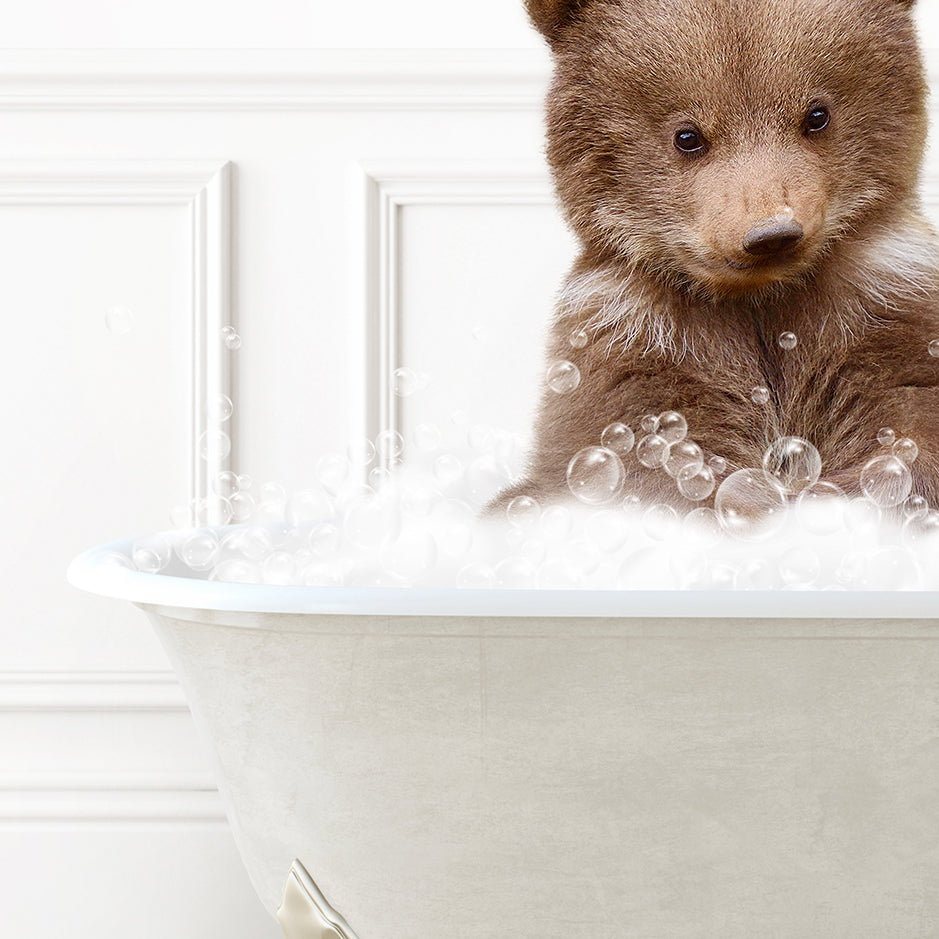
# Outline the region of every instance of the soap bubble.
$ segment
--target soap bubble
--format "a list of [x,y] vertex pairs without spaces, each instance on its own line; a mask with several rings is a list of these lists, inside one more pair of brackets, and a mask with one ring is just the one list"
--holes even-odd
[[621,492],[625,479],[625,472],[622,461],[612,450],[602,447],[588,447],[579,451],[569,462],[567,470],[567,483],[572,494],[579,500],[587,504],[596,505],[609,502]]
[[233,326],[227,325],[221,328],[221,335],[223,343],[228,350],[236,350],[240,348],[242,344],[242,339]]
[[765,386],[760,385],[753,388],[750,396],[754,404],[760,405],[764,405],[768,403],[770,399],[770,390]]
[[924,497],[917,495],[913,495],[903,504],[903,513],[906,518],[910,519],[923,517],[929,513],[929,506],[928,502]]
[[434,476],[438,483],[445,489],[460,480],[463,475],[463,464],[457,457],[448,453],[437,457],[434,462]]
[[342,540],[342,531],[333,521],[322,521],[312,525],[307,538],[307,542],[309,549],[316,558],[323,559],[331,558],[338,554]]
[[550,540],[560,540],[565,538],[572,532],[574,521],[572,513],[565,505],[552,505],[545,508],[541,515],[541,531],[544,537]]
[[805,587],[814,584],[817,580],[821,571],[821,563],[819,557],[814,551],[803,546],[799,546],[786,551],[779,559],[779,572],[785,584],[794,587]]
[[547,371],[547,382],[550,389],[559,395],[569,393],[577,388],[581,380],[581,375],[577,366],[565,359],[552,364]]
[[287,523],[294,527],[309,523],[327,519],[333,516],[333,506],[331,500],[324,490],[307,489],[296,492],[287,500],[285,512]]
[[529,496],[521,495],[511,499],[506,508],[506,516],[510,525],[523,530],[531,528],[538,524],[541,516],[541,509],[538,501]]
[[313,587],[343,587],[344,579],[342,571],[331,565],[315,562],[305,566],[300,573],[299,580],[304,586]]
[[656,415],[648,414],[641,418],[640,425],[643,431],[647,434],[653,434],[657,433],[659,420]]
[[496,587],[496,574],[491,566],[482,562],[474,561],[459,570],[456,577],[456,586],[461,589],[490,589]]
[[877,436],[877,441],[883,446],[892,446],[896,439],[896,433],[892,428],[887,427],[879,429]]
[[776,532],[784,521],[785,500],[781,492],[767,477],[763,471],[753,468],[744,468],[727,477],[718,488],[715,500],[715,509],[724,531],[732,536],[748,540],[758,540],[768,537]]
[[429,485],[420,482],[416,482],[401,492],[401,499],[402,507],[406,513],[413,517],[427,517],[442,497],[440,490]]
[[467,433],[467,443],[472,449],[482,451],[490,451],[494,449],[496,445],[496,434],[493,428],[487,425],[477,424],[471,427]]
[[798,493],[817,482],[821,473],[822,463],[819,453],[813,445],[804,439],[790,436],[777,438],[766,451],[763,458],[763,469],[772,482],[785,492]]
[[346,509],[343,526],[344,536],[354,545],[364,548],[378,548],[386,538],[396,538],[401,529],[401,516],[399,503],[394,498],[381,494],[357,496]]
[[393,377],[394,393],[400,397],[406,397],[412,395],[418,390],[419,380],[417,374],[411,369],[407,367],[399,367],[393,371]]
[[682,522],[682,529],[696,546],[703,547],[711,547],[717,544],[722,536],[722,530],[716,513],[713,509],[706,507],[700,507],[687,513]]
[[912,489],[912,476],[905,463],[893,454],[874,458],[866,464],[861,473],[860,481],[862,490],[871,501],[882,508],[892,507],[900,504],[906,500]]
[[589,335],[586,329],[578,327],[571,332],[569,339],[570,344],[573,348],[578,349],[584,348],[589,343]]
[[912,465],[917,459],[919,452],[919,448],[915,441],[909,438],[900,438],[892,445],[892,453],[908,466]]
[[669,505],[660,502],[649,507],[642,515],[642,526],[645,533],[654,540],[664,540],[674,534],[678,527],[680,520],[677,511]]
[[220,542],[218,536],[212,529],[202,528],[188,533],[180,542],[177,549],[177,553],[181,560],[190,568],[197,571],[207,571],[215,564],[220,548]]
[[253,562],[260,562],[273,548],[273,540],[270,532],[262,527],[253,525],[248,527],[237,529],[222,536],[220,549],[225,558],[232,557],[246,559]]
[[708,465],[716,476],[722,476],[727,470],[727,461],[722,457],[714,454],[708,461]]
[[239,478],[237,474],[229,470],[224,470],[219,472],[211,482],[211,487],[214,493],[222,497],[230,499],[240,489]]
[[523,557],[508,557],[496,564],[494,569],[496,586],[508,589],[527,589],[534,588],[537,584],[537,569],[532,563]]
[[849,531],[855,535],[864,538],[868,537],[876,533],[880,527],[881,517],[881,512],[877,505],[865,497],[856,497],[848,500],[844,507],[844,518],[845,524]]
[[909,589],[916,586],[920,578],[917,561],[910,548],[900,545],[891,545],[877,549],[870,558],[864,569],[860,585],[865,589],[874,590],[898,590]]
[[605,427],[601,436],[601,445],[605,448],[611,450],[622,458],[632,450],[635,440],[635,436],[631,428],[622,423],[616,422]]
[[437,425],[425,422],[417,425],[412,433],[412,439],[417,450],[422,453],[428,453],[436,450],[440,448],[443,442],[443,435],[440,429]]
[[847,499],[842,489],[835,484],[827,481],[818,481],[804,488],[798,495],[797,510],[800,523],[806,530],[814,534],[825,535],[832,534],[840,530],[844,524]]
[[254,498],[250,493],[240,491],[233,494],[230,498],[230,504],[232,508],[233,518],[236,522],[245,522],[249,520],[256,510],[256,502]]
[[263,582],[269,585],[292,585],[296,572],[295,559],[291,553],[281,550],[274,550],[263,561],[261,566]]
[[561,560],[552,559],[543,563],[538,570],[538,588],[545,589],[561,590],[568,589],[578,589],[582,583],[582,578],[578,572],[567,567]]
[[692,440],[685,438],[669,446],[666,459],[663,467],[669,475],[677,479],[687,470],[693,475],[703,468],[704,462],[703,454],[699,446]]
[[686,438],[687,433],[687,422],[683,415],[676,411],[668,411],[658,415],[656,433],[667,441],[671,446]]
[[653,469],[663,467],[668,459],[669,451],[669,444],[664,438],[656,434],[649,434],[641,439],[636,448],[636,456],[639,462],[647,468]]
[[584,526],[585,536],[596,548],[605,553],[613,553],[623,546],[630,534],[630,523],[626,516],[619,509],[602,509],[590,515],[587,519]]
[[790,351],[796,347],[798,340],[796,334],[792,332],[782,332],[778,338],[778,344],[783,350]]
[[490,454],[485,454],[475,459],[467,466],[464,478],[467,493],[471,498],[480,502],[486,502],[511,483],[511,471],[507,465]]
[[699,466],[691,465],[686,467],[678,474],[677,481],[678,489],[683,496],[692,501],[700,501],[709,497],[714,490],[716,482],[712,469],[708,466]]
[[200,456],[205,460],[214,460],[223,459],[231,453],[231,438],[222,431],[204,431],[199,439]]
[[231,558],[220,562],[215,566],[210,575],[210,580],[228,583],[262,583],[262,577],[260,567],[256,564],[240,558]]
[[930,355],[934,357],[939,357],[939,338],[931,341],[928,345],[928,350]]
[[108,331],[113,335],[125,335],[130,332],[134,324],[134,317],[132,312],[126,307],[115,306],[108,309],[105,314],[105,324]]
[[395,429],[389,428],[380,432],[377,436],[375,442],[376,451],[380,460],[383,464],[390,465],[399,462],[404,453],[405,443],[403,436]]
[[932,547],[939,548],[939,511],[931,510],[925,514],[912,517],[905,522],[903,528],[903,539],[906,544],[920,547],[925,543],[931,543]]
[[229,397],[223,393],[216,393],[207,401],[206,408],[206,414],[209,419],[223,423],[231,418],[233,411],[233,403]]
[[364,467],[369,465],[374,459],[376,455],[376,450],[373,443],[367,438],[362,438],[349,444],[346,451],[346,457],[349,465],[353,465],[357,467]]
[[734,576],[734,588],[739,590],[752,591],[762,591],[775,589],[777,581],[777,576],[773,566],[766,558],[746,558],[741,564]]
[[137,570],[147,573],[157,573],[165,568],[171,559],[172,547],[168,538],[162,535],[158,534],[141,538],[133,542],[131,553],[131,558]]
[[386,541],[381,550],[381,562],[386,570],[412,581],[418,580],[433,569],[437,561],[438,552],[436,542],[428,531],[404,529],[396,539]]

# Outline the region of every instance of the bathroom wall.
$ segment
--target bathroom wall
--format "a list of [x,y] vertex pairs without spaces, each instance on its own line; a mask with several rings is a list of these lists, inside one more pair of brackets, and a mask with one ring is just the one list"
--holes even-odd
[[[171,508],[205,491],[208,475],[226,465],[295,490],[309,481],[321,454],[392,424],[407,432],[422,420],[446,421],[472,401],[470,421],[525,430],[530,418],[543,324],[573,245],[556,215],[541,160],[540,111],[548,60],[515,2],[319,4],[280,0],[264,5],[206,0],[164,3],[44,0],[0,14],[0,233],[4,452],[0,467],[5,522],[0,557],[5,576],[0,602],[0,933],[9,936],[262,939],[280,934],[256,901],[225,825],[208,758],[194,734],[180,689],[142,615],[127,604],[84,596],[63,583],[68,559],[89,545],[169,525]],[[395,398],[390,371],[400,364],[428,374],[428,393]],[[200,435],[221,426],[233,441],[231,456],[200,454]],[[235,401],[233,418],[220,426],[206,407],[223,390]],[[926,42],[939,48],[939,14],[922,7]],[[237,328],[242,346],[231,351],[220,341],[223,324]],[[925,185],[934,216],[939,165],[935,160]]]

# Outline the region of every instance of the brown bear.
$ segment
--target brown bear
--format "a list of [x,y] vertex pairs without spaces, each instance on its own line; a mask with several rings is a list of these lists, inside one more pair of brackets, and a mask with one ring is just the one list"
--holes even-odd
[[[823,478],[857,493],[862,469],[873,457],[889,452],[877,438],[882,427],[917,442],[920,455],[909,462],[916,493],[939,503],[939,356],[939,255],[936,237],[920,211],[917,189],[927,130],[925,75],[908,0],[526,0],[531,18],[551,46],[556,70],[547,101],[547,153],[561,205],[582,249],[562,290],[548,345],[548,363],[572,362],[560,379],[561,393],[545,387],[525,480],[498,496],[489,509],[500,509],[522,492],[545,502],[568,494],[567,467],[574,453],[600,443],[605,426],[627,423],[640,439],[642,416],[679,411],[705,457],[723,457],[728,470],[759,466],[771,441],[788,434],[812,441],[823,460]],[[632,451],[625,460],[629,488],[643,500],[671,501],[692,509],[665,472],[645,468]]]

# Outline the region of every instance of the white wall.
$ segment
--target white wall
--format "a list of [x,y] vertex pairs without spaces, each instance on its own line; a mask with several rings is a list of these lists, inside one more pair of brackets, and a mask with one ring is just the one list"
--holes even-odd
[[[163,4],[45,0],[0,12],[0,226],[4,454],[0,470],[6,536],[0,543],[5,584],[0,616],[0,871],[4,883],[1,933],[34,939],[136,937],[259,939],[279,935],[244,876],[177,684],[142,615],[128,605],[82,596],[62,582],[66,561],[84,546],[169,524],[169,508],[203,486],[196,449],[206,396],[227,387],[235,400],[233,467],[300,488],[321,454],[392,419],[407,429],[475,401],[474,419],[525,429],[540,356],[540,330],[572,246],[555,213],[541,163],[541,97],[547,72],[544,50],[514,0],[487,0],[466,7],[439,3],[316,4],[281,0],[266,5],[174,0]],[[431,374],[431,391],[394,410],[388,371],[397,362]],[[245,343],[228,360],[201,345],[223,315],[236,323]],[[123,336],[107,332],[103,315],[114,305],[133,311],[133,329]],[[920,6],[928,44],[939,46],[939,13]],[[193,285],[204,277],[232,293],[193,301]],[[377,49],[375,54],[306,52],[315,47]],[[439,49],[483,49],[461,56]],[[292,52],[224,51],[298,48]]]

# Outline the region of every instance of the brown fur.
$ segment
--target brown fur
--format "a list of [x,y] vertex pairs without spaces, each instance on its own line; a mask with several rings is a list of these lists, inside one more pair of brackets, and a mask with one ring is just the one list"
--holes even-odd
[[[522,491],[545,500],[566,494],[565,468],[575,452],[599,442],[604,426],[622,420],[638,432],[642,415],[678,409],[688,419],[689,437],[736,468],[759,465],[767,445],[780,434],[805,437],[819,448],[826,477],[855,492],[862,465],[884,450],[875,442],[879,427],[889,427],[919,443],[920,455],[913,467],[916,491],[939,503],[939,362],[926,348],[939,334],[939,248],[915,195],[926,136],[926,83],[908,3],[895,0],[585,0],[579,3],[527,0],[529,12],[552,46],[557,69],[548,100],[548,155],[562,207],[583,248],[564,288],[549,343],[548,362],[566,358],[578,366],[583,380],[569,395],[544,391],[527,478],[495,501],[500,506]],[[763,220],[782,215],[801,223],[805,236],[791,255],[756,265],[743,248],[744,235]],[[631,454],[626,461],[633,489],[649,499],[685,502],[663,471],[645,470]],[[692,121],[710,142],[706,154],[690,157],[675,148],[674,133]],[[805,134],[803,117],[816,102],[828,106],[831,124],[817,134]],[[776,341],[783,330],[798,335],[798,349],[786,353]],[[772,390],[769,405],[753,404],[750,391],[759,384]],[[579,350],[568,339],[576,328],[586,328],[591,341]]]

